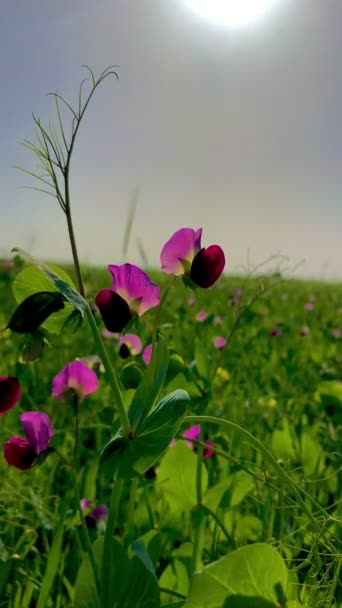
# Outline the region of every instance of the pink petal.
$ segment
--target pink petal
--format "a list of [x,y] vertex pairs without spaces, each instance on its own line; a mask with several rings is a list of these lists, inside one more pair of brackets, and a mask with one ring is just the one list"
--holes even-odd
[[152,356],[152,344],[150,344],[145,347],[145,348],[142,355],[143,362],[147,365],[149,364]]
[[196,316],[196,319],[201,322],[202,322],[206,319],[207,315],[208,314],[204,311],[199,311]]
[[216,337],[214,340],[214,344],[215,348],[219,349],[223,349],[227,344],[227,340],[223,337]]
[[191,263],[195,256],[201,250],[201,245],[202,227],[196,231],[191,228],[181,228],[173,234],[163,247],[160,256],[162,270],[167,274],[173,274],[177,276],[183,275],[186,271],[183,262],[184,261]]
[[127,346],[129,350],[132,355],[136,355],[140,353],[142,349],[142,344],[141,340],[139,336],[134,334],[126,334],[122,336],[121,336],[119,340],[119,346],[123,345],[123,344]]
[[14,436],[9,441],[4,444],[4,455],[6,460],[8,464],[17,468],[21,470],[27,470],[31,468],[34,461],[36,457],[36,454],[33,448],[28,441],[21,438],[22,437]]
[[96,392],[98,389],[98,379],[96,373],[86,365],[80,361],[76,361],[67,364],[53,379],[52,384],[53,389],[52,393],[53,397],[61,399],[65,398],[71,392],[76,392],[82,400],[89,394]]
[[113,277],[112,290],[121,296],[128,304],[131,310],[141,316],[150,309],[159,305],[160,301],[160,288],[156,284],[152,282],[148,275],[140,268],[131,264],[127,263],[120,266],[113,265],[109,265],[108,268]]
[[13,408],[19,400],[21,391],[19,382],[16,377],[4,376],[0,378],[0,414],[7,412]]
[[209,288],[215,283],[222,273],[225,266],[225,256],[223,250],[217,245],[212,245],[207,248],[203,248],[198,252],[193,261],[191,266],[190,277],[193,282],[198,286],[204,288]]
[[26,412],[19,417],[21,421],[26,438],[36,454],[37,455],[46,450],[54,433],[49,416],[42,412]]
[[212,449],[208,449],[210,448],[214,448],[215,446],[216,445],[212,442],[208,440],[206,440],[205,443],[208,447],[208,448],[204,449],[203,453],[203,457],[206,458],[210,458],[212,455],[213,457],[214,452]]
[[85,498],[83,498],[82,500],[81,498],[80,505],[82,510],[86,510],[92,503],[92,502]]
[[[183,433],[183,437],[187,439],[190,439],[194,441],[197,441],[199,438],[201,430],[201,426],[198,424],[193,426],[192,427]],[[191,446],[193,445],[191,444],[190,444]]]

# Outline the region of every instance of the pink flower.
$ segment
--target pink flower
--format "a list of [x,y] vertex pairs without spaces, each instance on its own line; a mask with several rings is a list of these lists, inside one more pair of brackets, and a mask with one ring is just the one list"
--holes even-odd
[[[201,425],[198,424],[193,426],[189,429],[183,433],[183,437],[190,440],[185,442],[188,447],[193,447],[193,442],[199,441],[201,430]],[[203,454],[204,458],[208,458],[212,456],[215,452],[210,448],[214,448],[214,443],[208,440],[203,441],[208,447],[204,449]]]
[[204,288],[209,288],[215,283],[222,273],[225,265],[225,258],[223,250],[217,245],[212,245],[207,248],[201,248],[202,228],[195,230],[188,228],[181,228],[173,234],[164,246],[160,255],[162,270],[167,274],[172,274],[178,276],[184,276],[190,279],[196,286]]
[[314,308],[314,306],[312,302],[309,302],[304,305],[304,309],[307,311],[312,311]]
[[96,373],[86,365],[80,361],[76,361],[69,363],[53,378],[52,385],[52,396],[61,399],[67,398],[74,394],[78,395],[80,399],[84,399],[88,395],[97,391],[98,389],[98,379]]
[[145,348],[142,355],[143,362],[144,362],[146,366],[149,364],[152,356],[152,344],[150,344],[145,347]]
[[[88,528],[93,529],[96,525],[97,522],[101,521],[107,517],[108,513],[108,508],[105,504],[97,506],[85,515],[85,521]],[[92,502],[84,498],[80,500],[81,509],[84,511],[88,510],[92,504]]]
[[301,336],[305,336],[309,334],[310,332],[310,328],[307,326],[303,326],[300,330],[300,332],[299,332]]
[[8,464],[16,467],[21,470],[26,470],[31,468],[39,454],[47,450],[51,439],[54,433],[49,416],[41,412],[26,412],[19,417],[21,421],[26,439],[16,436],[12,437],[4,446],[4,454]]
[[126,334],[121,336],[119,340],[119,353],[122,358],[126,358],[130,355],[136,355],[140,353],[142,349],[142,343],[140,337],[134,334]]
[[337,328],[335,328],[331,330],[331,336],[336,339],[339,339],[341,336],[342,335],[340,330]]
[[214,340],[214,345],[216,349],[223,349],[227,344],[227,340],[223,337],[216,337]]
[[200,322],[202,322],[206,319],[207,315],[208,314],[204,311],[199,311],[196,315],[196,319]]
[[19,400],[21,391],[19,381],[14,377],[4,376],[0,378],[0,414],[4,414],[13,408]]
[[98,293],[95,299],[96,304],[100,310],[101,316],[107,330],[114,333],[121,332],[130,320],[133,315],[141,316],[150,309],[159,305],[160,301],[160,288],[152,282],[146,273],[138,267],[131,264],[127,263],[120,266],[112,265],[107,266],[113,277],[112,288],[103,290]]
[[213,320],[213,324],[216,325],[217,325],[221,324],[223,320],[221,316],[217,315],[216,315]]

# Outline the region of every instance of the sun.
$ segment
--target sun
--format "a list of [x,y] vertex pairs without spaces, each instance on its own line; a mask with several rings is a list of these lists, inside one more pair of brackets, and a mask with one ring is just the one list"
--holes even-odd
[[189,7],[206,19],[231,27],[242,27],[256,22],[269,12],[279,0],[187,0]]

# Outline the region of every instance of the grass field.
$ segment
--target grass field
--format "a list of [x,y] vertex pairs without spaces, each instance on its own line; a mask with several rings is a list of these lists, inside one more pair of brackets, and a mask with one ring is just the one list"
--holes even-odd
[[[26,337],[7,330],[1,336],[1,376],[15,376],[21,384],[21,396],[17,405],[1,417],[0,435],[2,445],[14,435],[23,435],[18,416],[27,410],[48,412],[55,430],[51,454],[31,470],[21,471],[8,465],[3,455],[0,460],[0,608],[89,608],[98,606],[93,596],[95,585],[78,507],[80,497],[93,501],[92,506],[111,505],[113,538],[104,537],[107,519],[86,518],[88,539],[92,543],[96,562],[105,542],[107,570],[101,568],[102,584],[109,588],[101,596],[101,607],[164,606],[246,608],[341,607],[342,480],[341,469],[342,389],[342,285],[289,280],[276,276],[222,277],[212,289],[202,290],[198,297],[179,283],[167,296],[159,317],[159,330],[168,347],[169,364],[160,397],[182,388],[190,397],[187,416],[172,443],[145,472],[123,476],[115,496],[111,461],[99,464],[99,455],[119,426],[114,394],[100,364],[95,364],[100,388],[79,403],[78,471],[72,464],[75,450],[74,411],[70,403],[52,397],[52,380],[69,361],[98,354],[87,320],[73,333],[70,329],[51,336],[38,360],[25,364],[21,354]],[[121,358],[116,337],[103,337],[111,361],[127,408],[148,370],[141,353]],[[17,305],[12,290],[17,271],[3,269],[0,278],[0,326],[5,328]],[[110,285],[107,270],[87,269],[84,276],[90,303],[99,290]],[[130,331],[140,336],[143,347],[151,343],[152,309]],[[200,423],[200,433],[184,442],[183,432]],[[157,284],[166,285],[166,276],[151,273]],[[220,336],[228,342],[217,349],[213,341]],[[227,420],[226,425],[210,420],[210,416]],[[97,326],[103,330],[101,318],[95,314]],[[75,491],[75,474],[79,485]]]

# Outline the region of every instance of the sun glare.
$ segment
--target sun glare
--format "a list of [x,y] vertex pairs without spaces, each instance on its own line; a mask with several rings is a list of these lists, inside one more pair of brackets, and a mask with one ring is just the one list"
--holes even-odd
[[242,27],[256,22],[269,12],[279,0],[187,0],[190,7],[201,16],[211,21],[225,25],[229,27]]

